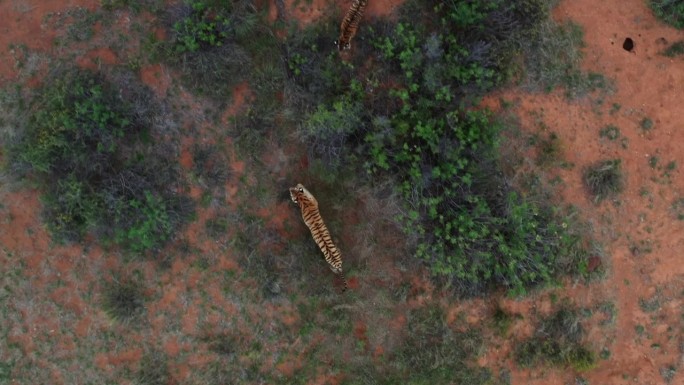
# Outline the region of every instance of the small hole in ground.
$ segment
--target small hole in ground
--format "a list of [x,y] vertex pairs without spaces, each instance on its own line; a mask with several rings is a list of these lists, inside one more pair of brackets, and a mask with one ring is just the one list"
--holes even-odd
[[631,38],[627,37],[624,42],[623,45],[623,49],[624,49],[631,52],[634,48],[634,42]]

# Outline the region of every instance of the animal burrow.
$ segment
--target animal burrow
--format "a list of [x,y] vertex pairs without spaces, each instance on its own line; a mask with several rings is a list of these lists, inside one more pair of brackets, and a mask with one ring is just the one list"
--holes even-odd
[[623,45],[623,49],[627,51],[632,52],[634,48],[635,44],[633,40],[629,37],[627,37],[624,41]]

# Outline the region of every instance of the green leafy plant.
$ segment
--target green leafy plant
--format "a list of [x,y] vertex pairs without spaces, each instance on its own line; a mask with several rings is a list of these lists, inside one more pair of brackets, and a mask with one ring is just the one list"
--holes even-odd
[[99,76],[86,72],[68,71],[48,83],[30,102],[30,110],[25,131],[19,141],[10,147],[10,161],[21,174],[34,176],[43,188],[44,219],[56,240],[64,241],[81,240],[87,232],[99,236],[101,241],[117,243],[133,251],[140,252],[159,247],[164,244],[187,215],[182,198],[173,194],[169,184],[177,180],[178,176],[162,146],[158,147],[147,145],[143,139],[149,136],[147,125],[149,117],[137,114],[132,107],[117,94],[127,92],[135,102],[152,103],[151,96],[142,89],[119,90]]
[[684,29],[684,3],[677,0],[651,0],[650,5],[656,15],[663,20],[679,29]]
[[600,137],[605,138],[612,141],[617,140],[620,136],[620,131],[618,127],[614,125],[607,125],[599,131],[599,133]]
[[174,48],[177,53],[194,52],[207,47],[220,47],[228,36],[229,22],[227,18],[221,13],[217,13],[215,9],[211,7],[207,1],[196,0],[189,2],[192,11],[189,16],[178,21],[173,24],[173,30],[175,34],[175,43]]
[[[501,172],[498,144],[502,127],[487,110],[470,108],[482,94],[515,75],[505,71],[515,56],[512,39],[536,37],[543,18],[548,14],[544,2],[526,1],[510,7],[503,2],[475,2],[411,3],[412,11],[403,15],[395,26],[378,23],[368,28],[368,40],[383,59],[382,67],[369,69],[371,75],[363,79],[350,78],[349,70],[339,71],[336,77],[328,78],[325,72],[339,64],[327,64],[328,56],[319,53],[319,46],[310,42],[290,56],[303,75],[293,74],[299,88],[314,92],[318,86],[325,90],[309,107],[309,116],[300,130],[313,152],[334,168],[339,160],[360,160],[371,178],[391,175],[401,181],[398,188],[406,201],[406,212],[402,220],[406,230],[418,238],[414,254],[429,266],[432,273],[467,294],[479,293],[492,287],[503,286],[518,294],[532,286],[551,282],[560,271],[580,273],[586,269],[587,252],[582,251],[582,237],[567,230],[557,210],[528,201],[510,187]],[[560,149],[557,138],[551,136],[541,159],[555,159]],[[376,89],[369,78],[376,76],[391,80],[392,86]],[[356,146],[353,150],[342,151],[349,145]]]
[[640,125],[643,131],[649,131],[653,128],[654,124],[652,120],[650,118],[646,117],[641,120]]

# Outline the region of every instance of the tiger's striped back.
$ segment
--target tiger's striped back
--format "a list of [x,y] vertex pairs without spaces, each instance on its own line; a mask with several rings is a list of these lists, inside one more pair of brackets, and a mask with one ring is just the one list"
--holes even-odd
[[348,286],[347,281],[343,274],[342,265],[342,257],[341,252],[333,242],[328,229],[321,216],[318,207],[318,202],[310,192],[301,184],[296,184],[298,185],[289,189],[292,201],[300,207],[303,220],[308,228],[309,228],[314,240],[322,252],[327,263],[332,271],[342,279],[344,284],[344,291]]
[[336,41],[339,51],[347,50],[351,48],[351,41],[358,29],[358,26],[362,18],[366,6],[369,0],[353,0],[353,1],[341,24],[341,29],[339,39]]

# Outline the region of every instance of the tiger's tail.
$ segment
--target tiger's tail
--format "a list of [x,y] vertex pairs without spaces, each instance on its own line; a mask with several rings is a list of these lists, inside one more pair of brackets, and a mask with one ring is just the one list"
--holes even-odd
[[342,272],[340,272],[337,274],[339,278],[343,281],[343,287],[342,292],[345,292],[348,288],[348,282],[345,276]]

